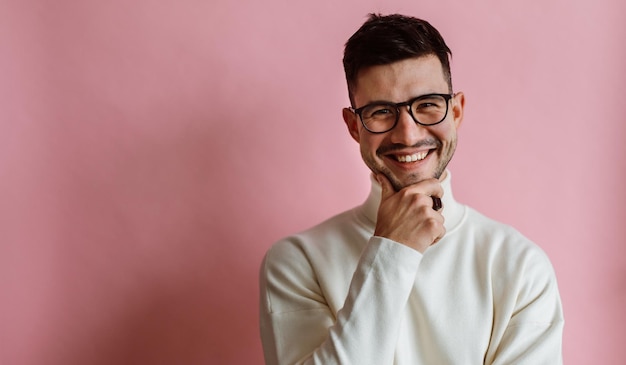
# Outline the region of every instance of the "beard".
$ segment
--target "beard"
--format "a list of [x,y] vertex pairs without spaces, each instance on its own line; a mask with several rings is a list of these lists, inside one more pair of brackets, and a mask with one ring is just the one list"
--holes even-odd
[[[381,146],[376,150],[376,156],[368,155],[362,150],[362,156],[365,163],[374,174],[380,173],[385,175],[392,185],[396,192],[401,190],[406,187],[431,178],[439,179],[445,171],[456,149],[457,140],[455,137],[446,147],[440,140],[434,139],[423,140],[412,146],[399,145],[397,144]],[[431,171],[424,173],[410,173],[402,177],[397,176],[381,161],[384,161],[383,155],[390,152],[403,149],[409,147],[414,148],[418,148],[424,146],[436,146],[436,148],[430,151],[427,157],[429,159],[437,159],[436,165]]]

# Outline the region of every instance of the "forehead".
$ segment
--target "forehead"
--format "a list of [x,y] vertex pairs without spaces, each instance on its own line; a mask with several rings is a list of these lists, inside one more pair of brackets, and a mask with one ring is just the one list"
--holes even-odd
[[359,71],[353,93],[354,100],[357,107],[376,101],[385,101],[402,102],[416,96],[429,93],[448,93],[448,86],[441,63],[434,54],[420,57],[406,59],[394,63],[368,67]]

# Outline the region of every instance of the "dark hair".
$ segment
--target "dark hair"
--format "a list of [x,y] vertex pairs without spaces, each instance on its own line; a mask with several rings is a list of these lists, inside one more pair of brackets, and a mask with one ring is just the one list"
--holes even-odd
[[451,51],[438,31],[430,24],[423,20],[398,14],[389,15],[369,14],[369,18],[350,38],[345,45],[343,62],[350,100],[353,105],[353,89],[356,85],[358,74],[361,69],[372,66],[388,64],[410,58],[431,55],[436,55],[442,64],[444,76],[449,86],[449,91],[452,92],[452,87],[449,57],[451,57]]

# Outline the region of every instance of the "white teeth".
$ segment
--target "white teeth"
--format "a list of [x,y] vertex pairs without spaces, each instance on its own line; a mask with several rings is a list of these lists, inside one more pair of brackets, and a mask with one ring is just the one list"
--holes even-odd
[[398,156],[397,155],[397,160],[400,162],[414,162],[419,160],[423,160],[427,155],[429,151],[423,151],[418,153],[410,155]]

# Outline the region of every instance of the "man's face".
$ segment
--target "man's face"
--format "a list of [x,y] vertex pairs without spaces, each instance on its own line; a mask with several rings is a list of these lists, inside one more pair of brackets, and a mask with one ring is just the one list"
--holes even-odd
[[[351,135],[360,145],[361,154],[364,161],[374,174],[382,173],[390,180],[396,191],[428,178],[440,178],[455,151],[457,139],[457,130],[462,120],[464,101],[464,95],[458,92],[450,101],[448,113],[443,122],[432,126],[423,126],[415,123],[405,107],[401,107],[401,111],[397,125],[390,131],[380,134],[371,133],[364,129],[358,116],[347,108],[343,110],[343,117]],[[400,103],[421,95],[436,93],[444,94],[449,92],[449,87],[444,76],[441,63],[435,55],[428,55],[423,57],[407,59],[390,64],[370,67],[360,71],[353,92],[355,109],[376,101],[385,101]]]

